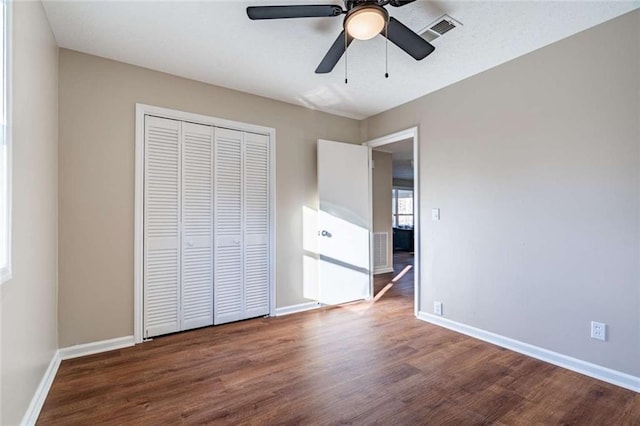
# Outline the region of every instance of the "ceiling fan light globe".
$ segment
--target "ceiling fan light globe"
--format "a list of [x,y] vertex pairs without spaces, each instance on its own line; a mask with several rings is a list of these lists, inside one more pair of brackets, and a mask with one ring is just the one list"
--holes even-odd
[[386,11],[382,8],[373,6],[374,7],[364,7],[354,11],[345,19],[345,28],[349,35],[358,40],[368,40],[379,34],[385,27],[387,19]]

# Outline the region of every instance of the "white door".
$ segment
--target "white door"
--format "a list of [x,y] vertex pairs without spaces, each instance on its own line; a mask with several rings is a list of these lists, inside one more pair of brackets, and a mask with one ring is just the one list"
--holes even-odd
[[243,186],[244,222],[243,243],[245,299],[244,304],[244,318],[251,318],[269,314],[269,279],[270,275],[269,226],[270,221],[269,212],[269,140],[268,136],[244,132],[244,141],[244,179]]
[[370,232],[371,228],[370,175],[370,148],[366,146],[318,140],[318,175],[319,209],[318,215],[319,287],[320,302],[324,304],[339,304],[370,297],[371,279]]
[[220,324],[243,319],[243,302],[244,298],[242,248],[243,175],[242,170],[242,132],[228,129],[215,128],[215,206],[214,227],[215,231],[214,282],[214,324]]
[[268,136],[220,128],[215,128],[215,218],[214,222],[215,234],[214,324],[220,324],[269,314],[270,267],[269,228],[270,224],[269,207],[270,192],[269,173],[269,140]]
[[183,225],[182,246],[182,270],[181,291],[182,331],[213,324],[213,155],[213,128],[209,126],[182,122],[182,221]]
[[265,315],[269,313],[271,276],[270,229],[270,201],[269,136],[156,117],[145,116],[144,230],[143,253],[144,336],[148,337]]
[[181,176],[180,170],[181,156],[180,144],[181,122],[177,121],[146,116],[145,121],[145,167],[144,230],[144,321],[145,338],[178,331],[181,325],[180,298],[180,225],[181,217],[180,198]]

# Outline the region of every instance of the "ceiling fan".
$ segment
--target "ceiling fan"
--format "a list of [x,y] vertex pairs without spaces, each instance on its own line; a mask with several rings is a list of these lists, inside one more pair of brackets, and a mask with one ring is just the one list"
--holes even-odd
[[336,5],[295,5],[273,6],[257,6],[247,7],[247,15],[252,20],[260,20],[294,18],[331,17],[336,17],[344,14],[343,29],[315,71],[317,73],[330,73],[354,39],[367,40],[381,34],[408,54],[417,60],[422,60],[435,50],[434,46],[396,19],[390,16],[384,6],[389,5],[399,8],[416,0],[344,0],[346,10]]

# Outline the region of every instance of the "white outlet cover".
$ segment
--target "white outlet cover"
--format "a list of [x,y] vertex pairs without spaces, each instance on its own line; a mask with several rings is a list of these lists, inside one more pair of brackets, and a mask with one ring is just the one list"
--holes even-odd
[[432,220],[435,221],[439,221],[440,219],[440,209],[438,208],[433,208],[432,211]]
[[442,302],[435,301],[434,304],[434,314],[442,316],[443,314],[443,309]]
[[594,321],[591,321],[591,338],[603,341],[606,341],[606,325],[607,324]]

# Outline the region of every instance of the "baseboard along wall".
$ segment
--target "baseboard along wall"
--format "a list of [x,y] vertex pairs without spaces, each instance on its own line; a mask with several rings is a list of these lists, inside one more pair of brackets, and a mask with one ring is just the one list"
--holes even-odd
[[49,391],[52,385],[61,361],[58,350],[56,350],[53,355],[51,360],[37,388],[24,416],[23,417],[20,423],[21,426],[28,426],[35,425],[40,412],[43,406]]
[[321,307],[321,303],[317,302],[310,302],[299,304],[287,306],[286,307],[276,308],[275,316],[280,316],[287,315],[295,313],[302,312],[314,309]]
[[123,337],[73,346],[59,349],[55,351],[49,364],[37,388],[24,416],[20,424],[22,426],[30,426],[35,425],[60,365],[61,361],[123,348],[134,345],[134,336],[125,336]]
[[513,339],[429,313],[420,311],[417,315],[419,319],[496,345],[555,365],[609,383],[640,393],[640,377],[635,376],[572,357]]
[[61,360],[65,360],[104,352],[134,346],[135,343],[134,336],[126,336],[118,338],[84,344],[81,344],[59,349],[59,352]]

